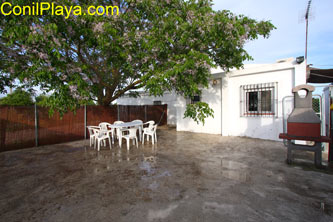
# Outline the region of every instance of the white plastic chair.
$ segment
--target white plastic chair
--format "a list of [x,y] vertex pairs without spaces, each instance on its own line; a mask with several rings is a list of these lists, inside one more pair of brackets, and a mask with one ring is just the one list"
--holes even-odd
[[[121,136],[122,136],[121,131],[122,128],[116,128],[116,138],[119,140]],[[116,121],[112,124],[116,125],[118,124],[125,123],[122,121]]]
[[98,152],[100,149],[100,145],[102,141],[104,141],[104,145],[106,145],[106,141],[108,138],[109,142],[110,149],[111,151],[111,142],[110,137],[107,131],[102,130],[98,129],[93,128],[95,129],[93,129],[95,136],[95,141],[94,146],[96,149],[96,141],[97,143],[97,148]]
[[149,141],[149,136],[153,137],[152,138],[152,144],[154,144],[154,142],[157,142],[157,137],[156,133],[157,125],[158,124],[154,125],[151,128],[147,127],[149,128],[144,128],[143,135],[142,144],[144,144],[144,139],[146,134],[147,136],[147,141]]
[[90,148],[93,144],[94,146],[95,140],[95,138],[96,136],[93,130],[94,129],[99,129],[99,127],[97,126],[87,126],[88,132],[89,130],[90,142]]
[[107,131],[107,132],[109,136],[111,132],[112,141],[112,144],[114,144],[114,128],[111,128],[111,124],[107,122],[103,122],[99,124],[100,129],[106,131]]
[[[146,129],[151,129],[155,123],[152,119],[151,121],[149,121],[145,123],[143,123],[143,131]],[[145,126],[147,127],[144,127]]]
[[120,140],[119,141],[119,145],[121,148],[121,142],[122,138],[126,139],[127,143],[127,150],[129,150],[129,140],[132,139],[133,141],[133,146],[135,141],[137,147],[138,149],[138,142],[137,133],[137,129],[136,127],[132,127],[134,128],[124,129],[123,128],[122,133],[126,131],[130,132],[129,133],[125,135],[122,135]]
[[141,120],[134,120],[131,122],[137,123],[141,123],[141,125],[137,126],[134,127],[137,128],[139,131],[139,141],[142,141],[142,132],[143,128],[142,130],[143,126],[143,121]]

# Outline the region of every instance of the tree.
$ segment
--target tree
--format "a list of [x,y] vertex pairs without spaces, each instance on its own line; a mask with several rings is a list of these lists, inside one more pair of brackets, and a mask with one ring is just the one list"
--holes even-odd
[[[274,27],[269,21],[257,21],[242,15],[235,15],[229,11],[213,11],[211,0],[98,0],[94,1],[80,0],[75,1],[63,0],[52,0],[56,6],[69,6],[73,4],[81,7],[81,16],[78,10],[70,16],[55,16],[49,11],[44,11],[44,16],[29,16],[1,15],[0,28],[0,70],[3,74],[0,78],[0,84],[9,85],[13,83],[12,79],[19,79],[21,84],[28,87],[39,86],[47,92],[53,92],[48,102],[51,107],[63,112],[74,109],[78,106],[79,101],[92,99],[101,105],[108,105],[125,93],[141,88],[156,96],[162,95],[164,91],[174,90],[185,97],[191,97],[201,93],[201,87],[208,87],[211,67],[219,66],[225,70],[235,67],[240,68],[245,60],[252,58],[243,48],[246,41],[257,39],[260,35],[266,38]],[[212,111],[205,102],[191,105],[186,115],[198,121],[209,115],[212,115]],[[116,8],[107,15],[99,16],[84,15],[85,10],[91,5],[117,6],[120,15],[116,15]],[[32,5],[33,1],[21,0],[13,0],[11,5]],[[7,4],[5,10],[7,14],[11,9]]]
[[34,103],[33,101],[30,93],[22,90],[23,89],[18,88],[12,93],[7,95],[7,96],[0,99],[0,105],[19,105],[24,106],[29,105],[33,105]]
[[35,98],[36,102],[36,103],[38,106],[47,107],[48,105],[48,101],[49,97],[45,95],[42,94],[40,95]]
[[[46,95],[42,94],[40,95],[35,98],[36,102],[36,103],[38,106],[49,107],[50,101],[49,103],[50,98],[51,97]],[[95,103],[91,100],[82,100],[78,101],[80,105],[95,105]]]

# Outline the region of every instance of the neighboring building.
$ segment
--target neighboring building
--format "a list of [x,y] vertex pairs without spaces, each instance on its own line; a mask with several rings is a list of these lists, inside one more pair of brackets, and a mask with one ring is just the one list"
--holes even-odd
[[[306,84],[306,62],[298,64],[294,58],[279,60],[275,64],[253,65],[244,65],[244,69],[236,70],[232,70],[227,73],[219,69],[212,69],[212,79],[208,89],[203,89],[201,97],[193,98],[207,103],[214,111],[214,118],[207,118],[204,125],[198,124],[191,119],[183,117],[186,105],[190,100],[171,92],[165,93],[163,97],[152,97],[142,93],[140,98],[132,98],[125,96],[117,100],[117,104],[122,105],[145,105],[157,103],[168,104],[168,124],[177,125],[177,131],[186,131],[203,133],[220,134],[224,136],[245,136],[264,139],[278,140],[279,133],[283,132],[283,119],[282,102],[284,97],[292,95],[291,90],[297,85]],[[292,110],[290,97],[284,100],[284,116]]]
[[164,97],[159,97],[149,96],[149,94],[144,92],[142,92],[141,94],[140,92],[140,97],[134,98],[136,97],[130,97],[129,95],[125,95],[118,99],[117,99],[116,103],[119,105],[160,105],[167,104],[167,121],[168,125],[172,125],[176,126],[177,122],[177,116],[178,98],[177,94],[173,92],[165,92],[163,96]]

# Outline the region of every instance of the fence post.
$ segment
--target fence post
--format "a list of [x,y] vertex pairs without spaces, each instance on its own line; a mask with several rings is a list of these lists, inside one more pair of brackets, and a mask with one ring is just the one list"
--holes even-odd
[[147,122],[147,105],[145,105],[145,122]]
[[2,108],[1,112],[3,112],[3,109],[5,108],[6,112],[6,118],[4,119],[0,119],[0,151],[2,151],[2,149],[5,149],[6,141],[7,121],[8,123],[9,107],[7,106],[5,107],[3,107]]
[[34,106],[35,116],[35,145],[37,148],[38,144],[38,116],[37,105],[35,102]]
[[84,139],[87,139],[87,112],[86,105],[84,105]]

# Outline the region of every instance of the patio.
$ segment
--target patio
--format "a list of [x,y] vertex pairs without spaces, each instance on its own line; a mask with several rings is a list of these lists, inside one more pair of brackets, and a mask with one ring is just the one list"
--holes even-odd
[[332,221],[333,191],[333,178],[331,169],[319,170],[314,168],[312,155],[302,152],[298,154],[309,161],[299,161],[292,165],[285,164],[286,148],[279,142],[237,137],[222,137],[218,135],[198,134],[176,131],[170,128],[158,129],[158,143],[154,145],[150,143],[139,144],[139,149],[133,146],[128,152],[125,145],[120,149],[116,144],[110,152],[109,147],[102,147],[100,153],[89,147],[89,140],[80,141],[0,153],[0,213],[2,221]]

